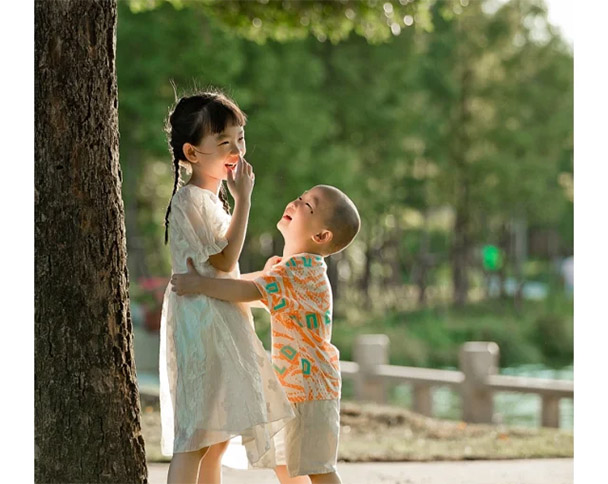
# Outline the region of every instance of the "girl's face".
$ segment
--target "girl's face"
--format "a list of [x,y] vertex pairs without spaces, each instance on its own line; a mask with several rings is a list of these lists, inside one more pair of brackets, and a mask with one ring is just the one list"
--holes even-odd
[[192,168],[199,170],[206,176],[226,181],[229,171],[234,171],[239,158],[244,156],[246,152],[246,147],[244,129],[242,126],[227,126],[222,133],[211,134],[205,135],[199,145],[194,147],[196,158]]

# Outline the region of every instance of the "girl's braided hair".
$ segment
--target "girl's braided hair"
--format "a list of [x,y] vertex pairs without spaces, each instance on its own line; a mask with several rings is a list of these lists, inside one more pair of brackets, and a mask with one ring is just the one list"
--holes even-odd
[[[169,149],[171,153],[174,173],[174,185],[171,200],[180,186],[180,165],[189,166],[183,151],[184,142],[197,146],[205,135],[222,133],[228,125],[244,126],[246,122],[246,116],[234,101],[219,90],[210,90],[188,96],[181,97],[170,112],[165,127],[168,139]],[[219,197],[227,213],[231,213],[225,186],[222,181],[220,188]],[[165,217],[165,245],[168,241],[169,216],[171,211],[171,202],[170,200]]]

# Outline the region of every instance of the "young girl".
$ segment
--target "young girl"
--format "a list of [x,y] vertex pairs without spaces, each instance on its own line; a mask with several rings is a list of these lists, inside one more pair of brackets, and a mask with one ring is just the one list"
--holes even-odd
[[[204,296],[181,297],[172,292],[169,284],[164,297],[161,324],[160,368],[160,392],[163,454],[173,455],[168,476],[168,483],[195,483],[217,483],[221,483],[221,459],[230,438],[241,434],[250,462],[256,462],[269,447],[271,438],[292,417],[293,413],[262,345],[255,333],[249,307],[243,304],[229,303]],[[245,115],[232,100],[218,92],[206,92],[181,98],[170,115],[167,128],[175,178],[172,199],[167,210],[165,241],[169,240],[173,272],[185,272],[189,256],[201,274],[223,278],[239,276],[238,260],[244,241],[254,180],[253,168],[243,158],[246,150],[244,135]],[[180,164],[189,167],[192,173],[190,182],[178,190]],[[223,183],[225,179],[235,202],[234,212],[231,217]]]

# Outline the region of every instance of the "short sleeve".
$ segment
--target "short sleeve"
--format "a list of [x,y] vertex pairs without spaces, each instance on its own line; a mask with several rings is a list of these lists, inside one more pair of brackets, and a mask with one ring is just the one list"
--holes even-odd
[[172,244],[186,244],[190,250],[195,252],[198,262],[205,262],[209,256],[221,252],[228,244],[225,235],[230,220],[222,216],[221,207],[212,199],[212,194],[202,190],[198,192],[182,188],[175,195],[171,203],[170,225]]
[[261,301],[266,305],[271,313],[274,313],[288,310],[292,296],[292,291],[288,290],[291,286],[289,270],[284,264],[277,264],[272,269],[253,280],[254,283],[262,295]]

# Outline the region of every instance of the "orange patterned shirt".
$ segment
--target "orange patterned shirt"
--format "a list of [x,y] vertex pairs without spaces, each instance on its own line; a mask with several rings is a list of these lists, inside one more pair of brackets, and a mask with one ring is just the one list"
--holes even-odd
[[340,398],[341,384],[338,349],[330,343],[332,328],[332,295],[325,262],[320,255],[303,253],[294,256],[277,264],[269,271],[253,281],[263,296],[262,301],[268,308],[271,314],[272,346],[271,354],[274,368],[279,380],[291,402],[336,399]]

